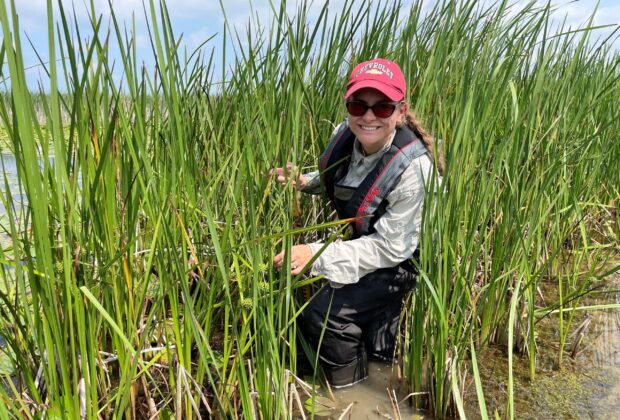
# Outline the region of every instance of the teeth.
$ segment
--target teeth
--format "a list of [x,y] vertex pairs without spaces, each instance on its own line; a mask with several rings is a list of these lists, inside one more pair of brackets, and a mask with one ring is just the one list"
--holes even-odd
[[363,126],[359,126],[364,130],[369,131],[374,131],[378,129],[378,127]]

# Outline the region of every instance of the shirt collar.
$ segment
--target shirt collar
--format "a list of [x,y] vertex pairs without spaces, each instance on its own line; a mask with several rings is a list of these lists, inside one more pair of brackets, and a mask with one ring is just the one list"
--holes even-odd
[[372,155],[366,156],[363,151],[361,143],[356,138],[354,143],[353,152],[350,160],[354,163],[358,163],[363,160],[364,164],[369,164],[374,163],[379,160],[386,151],[391,147],[393,140],[395,136],[396,130],[394,130],[389,139],[381,149]]

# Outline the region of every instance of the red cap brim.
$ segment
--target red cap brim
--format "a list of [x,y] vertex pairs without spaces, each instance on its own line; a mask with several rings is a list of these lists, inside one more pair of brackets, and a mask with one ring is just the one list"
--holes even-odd
[[377,90],[383,94],[387,97],[392,101],[399,101],[405,98],[405,93],[401,91],[401,90],[377,80],[361,80],[360,82],[354,83],[349,86],[347,91],[345,95],[345,99],[349,98],[352,94],[364,88],[371,88]]

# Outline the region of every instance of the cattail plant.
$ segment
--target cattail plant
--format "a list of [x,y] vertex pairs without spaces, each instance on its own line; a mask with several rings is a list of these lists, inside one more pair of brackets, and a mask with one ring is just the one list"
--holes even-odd
[[[48,0],[48,46],[39,46],[50,58],[41,64],[49,78],[49,91],[32,91],[26,82],[21,26],[13,2],[0,1],[2,75],[6,90],[0,103],[1,125],[18,171],[17,193],[10,193],[6,173],[2,181],[2,232],[11,239],[0,251],[0,333],[7,369],[0,392],[0,417],[99,418],[139,416],[289,418],[304,411],[303,399],[315,392],[297,373],[300,342],[295,321],[304,302],[299,291],[307,285],[319,285],[324,279],[273,271],[272,256],[302,240],[336,240],[344,228],[322,201],[274,186],[268,169],[288,163],[312,170],[334,127],[346,117],[342,97],[346,75],[357,62],[381,55],[400,63],[412,87],[408,98],[445,157],[446,173],[428,180],[417,288],[404,307],[401,347],[405,377],[415,406],[429,408],[438,418],[463,413],[463,373],[473,372],[482,417],[487,410],[475,356],[480,349],[504,343],[510,372],[515,357],[528,357],[532,379],[536,374],[536,321],[558,311],[560,364],[579,299],[614,270],[610,255],[618,251],[618,199],[620,195],[620,59],[611,39],[595,40],[592,24],[580,30],[550,25],[551,6],[533,3],[519,9],[504,2],[485,8],[474,1],[441,1],[424,14],[418,1],[408,8],[397,1],[379,3],[349,1],[335,13],[327,2],[313,15],[305,2],[288,15],[285,1],[273,4],[270,23],[252,19],[246,31],[237,31],[226,21],[222,44],[190,54],[182,51],[163,0],[145,2],[155,70],[138,63],[136,40],[112,12],[108,26],[91,1],[89,37],[77,28],[65,2],[59,1],[56,15]],[[541,283],[557,283],[557,294],[540,301],[536,290]],[[506,412],[515,417],[510,375]],[[116,48],[121,60],[113,61],[110,48]],[[320,371],[309,382],[321,383]],[[28,202],[16,203],[21,192]]]

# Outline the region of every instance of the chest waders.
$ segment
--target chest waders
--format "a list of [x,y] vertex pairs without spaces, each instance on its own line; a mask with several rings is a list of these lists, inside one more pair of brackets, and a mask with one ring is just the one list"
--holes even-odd
[[[414,287],[416,276],[412,265],[408,260],[395,267],[381,268],[361,278],[355,283],[336,288],[326,285],[317,292],[302,313],[301,325],[304,336],[318,352],[325,375],[332,387],[345,387],[364,380],[367,376],[367,358],[389,361],[393,358],[403,297]],[[374,223],[385,213],[388,203],[386,198],[398,183],[403,173],[413,160],[427,152],[426,148],[410,129],[405,126],[398,128],[392,144],[356,189],[340,184],[347,172],[354,145],[355,137],[348,127],[339,131],[331,140],[319,163],[324,188],[327,196],[340,218],[356,218],[352,225],[354,239],[374,232]]]

